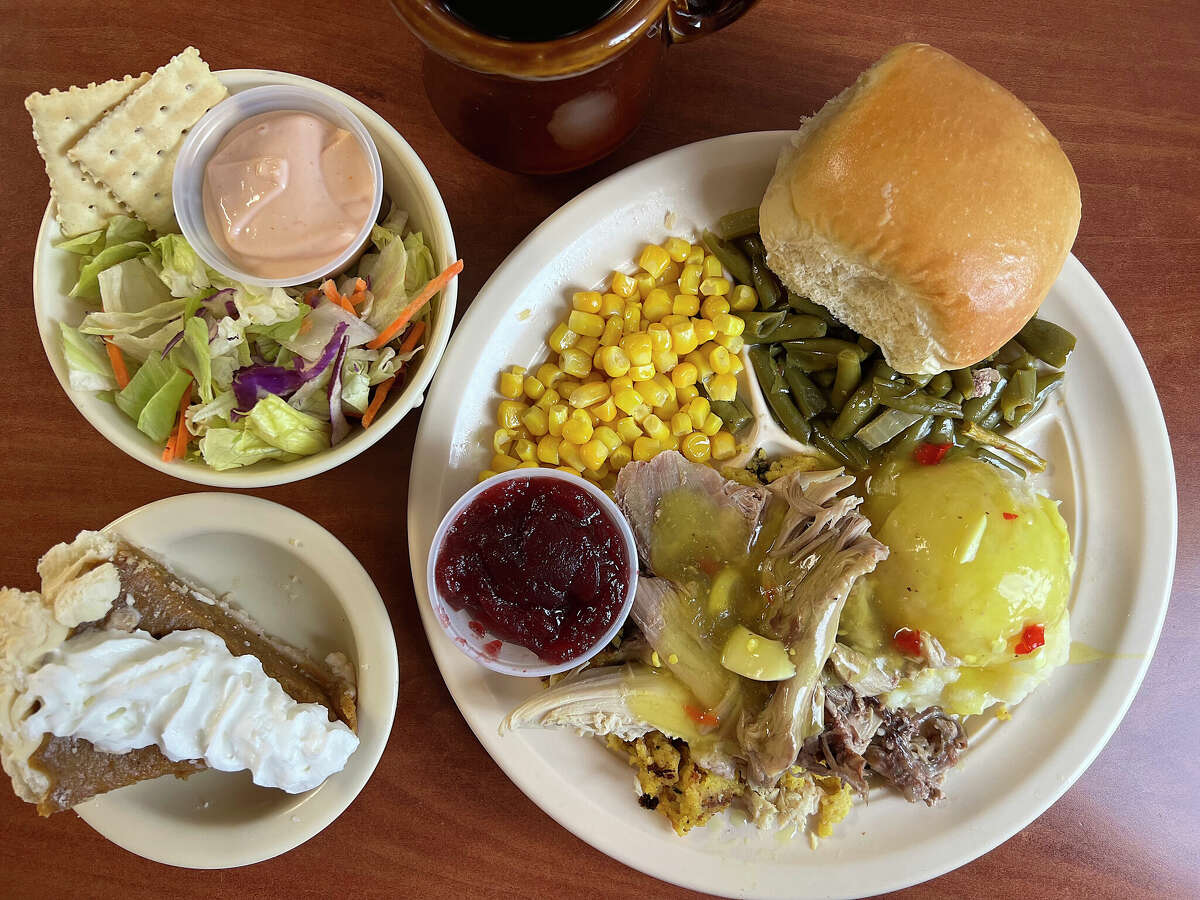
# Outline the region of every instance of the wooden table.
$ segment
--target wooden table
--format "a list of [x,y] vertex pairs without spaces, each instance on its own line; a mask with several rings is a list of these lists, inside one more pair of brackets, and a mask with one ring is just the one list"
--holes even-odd
[[[34,242],[48,190],[21,102],[26,93],[153,69],[191,42],[215,68],[258,67],[287,70],[326,81],[365,101],[396,126],[425,161],[444,196],[467,267],[461,281],[461,312],[496,265],[541,220],[582,189],[625,166],[669,148],[725,133],[794,127],[892,44],[917,39],[938,45],[995,78],[1025,100],[1061,140],[1082,182],[1084,215],[1075,251],[1111,297],[1137,340],[1157,385],[1175,450],[1180,511],[1180,543],[1173,601],[1153,664],[1127,718],[1092,767],[1057,804],[1019,835],[970,865],[908,892],[911,896],[1176,897],[1200,895],[1200,722],[1188,700],[1199,676],[1200,632],[1200,415],[1194,402],[1200,324],[1200,8],[1194,0],[1095,0],[1086,4],[1047,0],[834,3],[769,0],[719,35],[671,51],[665,75],[676,102],[661,101],[633,138],[608,160],[575,175],[534,179],[497,171],[461,150],[443,131],[422,91],[418,49],[385,1],[289,3],[282,0],[26,3],[0,2],[0,147],[0,270],[5,276],[0,351],[0,504],[6,523],[0,554],[0,583],[33,588],[35,560],[52,544],[156,499],[195,489],[126,458],[83,421],[57,384],[38,342],[29,290]],[[315,518],[345,542],[373,575],[392,615],[401,662],[400,703],[392,738],[377,772],[353,806],[325,832],[280,859],[230,872],[168,870],[115,848],[69,813],[42,821],[5,789],[0,790],[0,896],[263,895],[569,895],[583,885],[592,895],[682,894],[605,857],[551,821],[513,786],[475,741],[444,687],[420,626],[409,569],[404,528],[410,450],[419,420],[415,414],[360,459],[317,478],[257,493]]]

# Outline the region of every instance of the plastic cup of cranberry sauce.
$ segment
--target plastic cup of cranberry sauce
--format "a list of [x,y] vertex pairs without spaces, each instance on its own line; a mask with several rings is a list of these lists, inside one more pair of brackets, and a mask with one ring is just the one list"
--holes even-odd
[[464,654],[497,673],[539,678],[578,666],[608,645],[629,615],[636,590],[638,561],[632,530],[614,502],[600,488],[567,472],[528,468],[501,473],[473,487],[452,506],[435,533],[428,560],[428,593],[435,615],[449,637]]

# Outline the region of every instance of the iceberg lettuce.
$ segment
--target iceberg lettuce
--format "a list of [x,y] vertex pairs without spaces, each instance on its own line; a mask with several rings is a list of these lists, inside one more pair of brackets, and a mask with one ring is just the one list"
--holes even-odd
[[117,385],[110,361],[103,346],[102,339],[85,335],[67,324],[59,322],[63,343],[64,355],[68,368],[70,386],[73,390],[86,391],[105,391],[115,389]]
[[251,413],[242,420],[246,429],[270,445],[286,452],[301,455],[310,455],[328,448],[330,444],[328,423],[293,408],[277,395],[270,394],[261,398],[255,405]]

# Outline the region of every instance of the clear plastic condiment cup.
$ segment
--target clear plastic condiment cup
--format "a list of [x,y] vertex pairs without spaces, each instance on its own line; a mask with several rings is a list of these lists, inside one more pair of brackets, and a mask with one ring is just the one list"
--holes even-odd
[[[172,184],[174,212],[182,234],[204,262],[221,273],[237,281],[270,287],[286,287],[302,284],[338,274],[356,258],[365,246],[379,213],[383,196],[383,173],[377,146],[360,120],[341,103],[312,89],[297,85],[267,85],[232,94],[209,110],[187,134],[176,161]],[[241,270],[211,235],[204,212],[203,191],[206,165],[222,140],[234,126],[255,115],[283,110],[312,113],[351,133],[367,156],[374,182],[374,189],[370,212],[356,236],[343,252],[315,269],[284,278],[263,278]]]
[[[480,664],[499,673],[524,677],[541,677],[565,671],[581,664],[598,653],[609,644],[629,616],[637,588],[638,562],[636,546],[631,528],[613,500],[595,485],[574,475],[551,469],[511,469],[476,485],[460,497],[445,515],[434,535],[427,564],[427,591],[435,616],[448,636],[463,653]],[[577,656],[560,663],[547,663],[526,647],[503,640],[482,627],[468,610],[457,610],[442,597],[437,581],[437,562],[447,533],[462,513],[484,492],[505,482],[532,479],[551,479],[563,481],[586,492],[614,524],[621,534],[628,574],[627,588],[612,624],[596,642]]]

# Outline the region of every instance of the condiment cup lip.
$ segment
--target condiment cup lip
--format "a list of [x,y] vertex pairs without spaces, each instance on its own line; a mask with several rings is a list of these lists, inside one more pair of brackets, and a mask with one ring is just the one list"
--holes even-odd
[[[638,553],[632,529],[617,505],[601,488],[579,476],[547,468],[519,468],[495,475],[475,485],[456,501],[443,518],[434,535],[427,563],[427,592],[435,617],[447,635],[459,650],[480,665],[499,673],[521,677],[544,677],[577,667],[597,654],[611,642],[630,614],[637,588],[638,570]],[[441,595],[437,582],[437,560],[448,531],[464,510],[484,492],[505,482],[538,478],[560,480],[585,491],[618,528],[626,553],[629,579],[626,592],[613,623],[593,645],[577,656],[560,663],[543,662],[528,648],[508,642],[486,630],[481,636],[468,626],[473,616],[464,610],[455,610]],[[495,653],[485,652],[485,645],[497,640],[502,640],[501,650]]]
[[[382,164],[375,141],[358,117],[345,105],[327,94],[299,84],[273,84],[252,88],[229,95],[215,105],[190,129],[180,148],[172,179],[173,203],[176,220],[185,239],[207,265],[233,280],[262,287],[291,287],[338,274],[362,252],[378,219],[384,193]],[[245,272],[233,262],[213,237],[208,226],[203,207],[203,189],[206,165],[224,137],[239,123],[259,114],[284,110],[296,110],[319,115],[352,134],[366,155],[373,179],[374,187],[370,210],[356,236],[342,253],[313,270],[282,278],[266,278]]]

